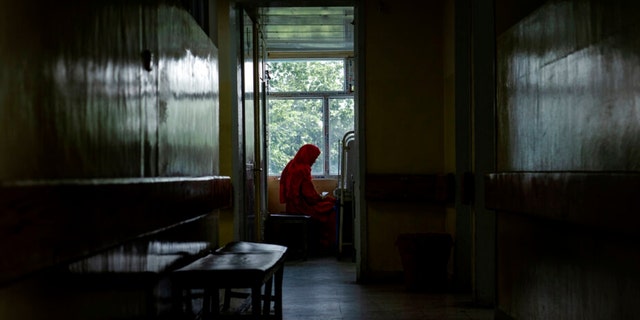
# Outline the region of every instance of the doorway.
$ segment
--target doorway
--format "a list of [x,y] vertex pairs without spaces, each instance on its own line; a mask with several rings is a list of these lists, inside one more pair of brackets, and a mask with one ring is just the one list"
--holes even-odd
[[[354,6],[314,7],[270,6],[264,7],[243,3],[237,10],[239,25],[238,52],[242,52],[242,59],[238,59],[238,87],[241,91],[238,110],[241,136],[237,154],[244,167],[234,172],[243,172],[241,191],[244,199],[236,215],[239,238],[245,240],[261,240],[264,233],[264,221],[270,212],[278,212],[273,203],[278,189],[272,185],[277,183],[283,165],[303,143],[313,143],[319,145],[326,156],[314,170],[314,180],[318,180],[331,192],[336,191],[336,185],[332,185],[330,181],[338,181],[341,174],[341,143],[346,132],[353,131],[358,132],[358,115],[356,80],[358,63],[355,59],[355,10]],[[269,125],[274,116],[268,113],[276,107],[276,102],[302,105],[319,110],[317,123],[323,123],[318,133],[319,141],[307,141],[303,139],[284,148],[286,152],[276,159],[273,146],[277,141]],[[344,80],[342,88],[331,88],[317,91],[309,90],[290,90],[286,92],[274,92],[273,75],[274,63],[328,63],[341,63],[341,74]],[[346,110],[351,107],[350,126],[335,120],[336,109]],[[304,135],[288,133],[288,137],[298,137]],[[251,61],[247,61],[247,52],[252,52]],[[360,234],[357,224],[352,234]],[[336,126],[343,126],[338,130],[334,130]]]

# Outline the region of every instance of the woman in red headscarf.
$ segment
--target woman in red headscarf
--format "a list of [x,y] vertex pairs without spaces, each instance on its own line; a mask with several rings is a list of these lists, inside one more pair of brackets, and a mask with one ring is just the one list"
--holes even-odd
[[315,221],[319,228],[319,241],[320,249],[325,250],[330,250],[335,243],[335,231],[336,225],[334,205],[336,200],[331,196],[322,197],[316,190],[312,182],[311,171],[311,167],[315,162],[321,152],[319,148],[311,144],[305,144],[298,151],[292,160],[287,164],[282,173],[280,180],[280,202],[285,204],[285,212],[290,213],[309,215]]

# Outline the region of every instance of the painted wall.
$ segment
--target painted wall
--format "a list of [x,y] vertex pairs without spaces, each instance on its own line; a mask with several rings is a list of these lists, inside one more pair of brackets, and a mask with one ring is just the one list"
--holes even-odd
[[[234,123],[232,111],[233,105],[232,106],[233,99],[236,99],[237,95],[234,91],[235,84],[232,80],[236,75],[236,71],[232,63],[233,55],[236,54],[232,41],[231,19],[232,6],[229,0],[220,0],[216,1],[217,15],[217,29],[220,52],[219,51],[220,71],[219,77],[220,81],[220,174],[228,176],[233,176],[233,141]],[[220,242],[226,243],[235,239],[234,230],[234,213],[232,208],[221,210],[219,222]]]
[[[53,5],[36,2],[22,5],[3,3],[2,30],[2,109],[0,178],[7,180],[21,179],[142,177],[188,175],[209,175],[218,170],[217,126],[211,125],[217,118],[217,92],[212,90],[217,84],[216,52],[211,43],[200,43],[195,35],[189,38],[182,35],[195,33],[198,27],[184,21],[174,24],[162,24],[163,19],[175,19],[176,9],[158,10],[137,5],[78,5],[74,2]],[[151,71],[144,70],[141,55],[144,49],[152,54]],[[182,123],[192,123],[196,128],[187,131]]]
[[[414,1],[403,1],[364,2],[366,31],[364,38],[366,78],[361,80],[365,85],[365,101],[362,107],[366,133],[366,174],[419,174],[442,173],[449,168],[445,163],[451,160],[451,149],[446,150],[445,140],[450,143],[454,139],[449,136],[453,131],[450,126],[445,129],[445,113],[445,107],[444,24],[444,2],[430,2],[427,9],[418,9]],[[402,271],[400,256],[395,243],[399,234],[434,231],[446,232],[447,216],[445,207],[416,202],[397,202],[367,201],[368,251],[364,277],[378,278],[396,275]],[[449,112],[446,119],[452,120]]]
[[[456,151],[455,144],[456,138],[455,115],[455,104],[456,100],[455,83],[455,45],[454,41],[455,23],[455,7],[454,0],[445,0],[443,3],[442,26],[443,30],[442,55],[443,59],[443,105],[444,109],[443,118],[443,148],[444,172],[451,173],[456,172]],[[449,206],[446,210],[446,231],[452,234],[455,239],[456,231],[456,212],[454,206]]]
[[[92,308],[74,304],[84,302],[76,293],[50,289],[57,277],[40,273],[42,269],[84,256],[137,236],[162,229],[189,217],[211,214],[212,204],[187,205],[197,197],[212,198],[210,181],[199,177],[218,175],[218,72],[217,49],[180,4],[168,1],[55,1],[1,1],[0,6],[0,187],[2,191],[0,219],[3,257],[0,290],[0,319],[81,318],[85,319],[131,317],[147,313],[144,294],[130,291],[128,297],[104,292],[92,298]],[[188,230],[188,236],[215,243],[217,220],[206,218],[197,228]],[[168,208],[154,207],[163,197],[174,210],[172,199],[183,201],[182,212],[169,216]],[[14,200],[26,190],[36,197]],[[7,255],[5,250],[14,250],[23,256]],[[119,299],[127,302],[120,305],[108,305]],[[8,280],[6,269],[17,274]],[[69,305],[74,305],[74,315],[70,314]],[[64,199],[56,198],[57,193],[65,195]]]
[[521,185],[513,194],[521,193],[526,203],[498,213],[498,312],[509,319],[627,319],[636,317],[634,305],[640,297],[640,278],[637,271],[640,266],[640,251],[637,246],[638,171],[640,167],[640,107],[638,103],[640,25],[636,17],[640,7],[636,2],[591,0],[571,1],[551,0],[498,37],[498,95],[497,104],[498,126],[498,171],[508,172],[534,172],[513,185]]

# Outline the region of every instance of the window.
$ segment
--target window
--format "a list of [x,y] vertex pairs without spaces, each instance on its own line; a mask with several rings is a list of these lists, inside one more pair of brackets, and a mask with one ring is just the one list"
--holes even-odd
[[315,60],[288,60],[268,61],[266,65],[268,74],[267,133],[268,175],[280,175],[285,166],[303,144],[311,143],[317,145],[323,152],[312,168],[312,175],[326,177],[339,175],[342,137],[354,128],[354,102],[352,90],[351,62],[348,58]]

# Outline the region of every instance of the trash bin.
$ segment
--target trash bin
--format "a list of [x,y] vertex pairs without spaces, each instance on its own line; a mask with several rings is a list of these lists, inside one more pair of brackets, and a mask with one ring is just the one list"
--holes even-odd
[[453,242],[452,236],[447,233],[415,233],[413,234],[402,234],[398,236],[396,244],[399,250],[402,262],[404,273],[404,280],[407,290],[414,291],[420,291],[441,292],[446,291],[448,280],[448,272],[447,268]]

